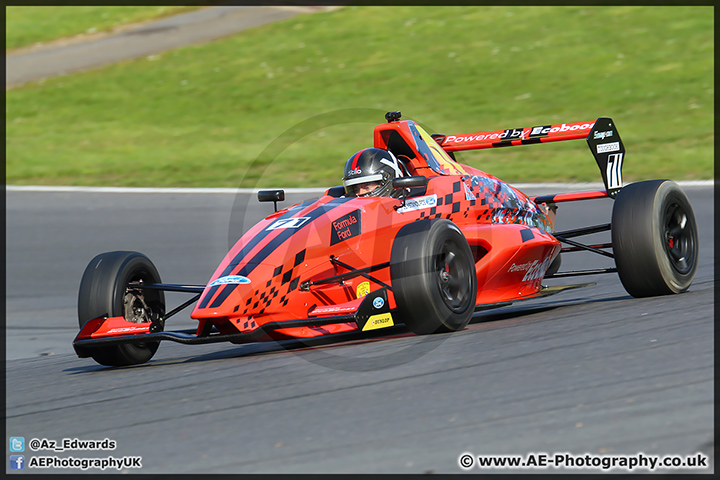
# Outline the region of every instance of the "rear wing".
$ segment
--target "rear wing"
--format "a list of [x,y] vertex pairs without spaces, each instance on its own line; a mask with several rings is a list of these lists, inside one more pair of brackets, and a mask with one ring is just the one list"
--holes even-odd
[[625,149],[612,119],[608,117],[601,117],[594,121],[567,123],[520,128],[456,135],[434,135],[435,139],[446,152],[515,146],[579,139],[585,139],[600,169],[607,195],[614,198],[622,187],[622,171]]

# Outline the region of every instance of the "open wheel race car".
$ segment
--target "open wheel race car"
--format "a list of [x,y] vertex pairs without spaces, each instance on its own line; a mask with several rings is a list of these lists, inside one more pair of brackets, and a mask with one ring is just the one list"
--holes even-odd
[[[465,329],[474,312],[585,285],[543,286],[542,279],[616,272],[629,295],[641,297],[685,292],[691,284],[698,265],[698,234],[691,203],[676,183],[668,180],[642,181],[623,186],[622,171],[625,149],[612,118],[603,117],[590,121],[457,135],[430,135],[412,120],[400,120],[400,112],[389,112],[384,123],[374,128],[374,147],[392,152],[403,170],[392,182],[395,196],[354,196],[343,186],[329,188],[320,199],[277,210],[247,231],[227,254],[206,285],[164,284],[151,260],[137,252],[118,251],[99,254],[89,263],[81,280],[78,299],[79,333],[72,344],[79,357],[91,357],[102,365],[120,366],[148,362],[163,339],[192,345],[226,341],[234,343],[314,337],[345,332],[381,329],[402,323],[416,335]],[[454,160],[454,151],[534,144],[585,138],[599,167],[606,190],[530,197],[493,176]],[[608,197],[614,199],[611,223],[558,232],[552,227],[557,203]],[[558,273],[560,253],[583,250],[614,258],[615,267]],[[167,321],[182,309],[193,305],[191,317],[199,322],[195,330],[165,331]],[[164,299],[164,291],[192,293],[190,300],[168,311]],[[576,241],[577,237],[610,230],[612,243],[589,245]],[[283,190],[258,191],[259,201],[283,201]]]

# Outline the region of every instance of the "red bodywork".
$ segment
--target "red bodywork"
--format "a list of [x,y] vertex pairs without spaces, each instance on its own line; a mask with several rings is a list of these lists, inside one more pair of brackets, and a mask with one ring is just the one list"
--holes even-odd
[[[388,264],[395,235],[406,224],[428,218],[443,218],[454,222],[464,234],[474,255],[477,278],[477,306],[513,301],[538,295],[545,272],[562,247],[552,233],[552,226],[543,204],[487,173],[454,161],[447,152],[462,150],[510,146],[587,137],[595,122],[583,122],[433,138],[413,121],[395,121],[376,126],[374,133],[374,147],[389,149],[404,161],[410,174],[428,178],[426,191],[409,197],[401,209],[402,200],[387,197],[345,198],[340,188],[331,188],[318,200],[304,202],[276,212],[262,220],[242,236],[215,271],[192,311],[191,317],[199,321],[195,336],[202,337],[213,331],[222,335],[258,333],[254,339],[310,337],[361,329],[352,318],[367,295],[387,287],[387,302],[391,312],[396,308]],[[144,325],[126,322],[121,316],[89,322],[76,340],[91,339],[112,335],[112,329],[137,328]],[[608,196],[603,191],[553,196],[551,202]],[[347,275],[339,281],[321,282],[331,277],[351,273],[355,269],[369,274]],[[287,329],[276,325],[280,322],[289,322]],[[385,326],[365,326],[364,330]],[[272,329],[261,328],[272,323]]]
[[[376,126],[373,146],[398,152],[412,175],[422,175],[428,178],[427,192],[407,201],[422,201],[414,210],[396,210],[402,201],[392,198],[336,198],[327,194],[316,201],[303,203],[275,213],[257,224],[240,239],[213,274],[211,281],[228,275],[240,275],[250,279],[252,283],[221,285],[207,288],[191,315],[200,321],[199,333],[208,321],[223,333],[248,331],[269,322],[355,313],[362,299],[360,295],[382,288],[382,284],[359,275],[339,283],[322,284],[301,291],[301,283],[338,275],[350,271],[329,260],[331,256],[357,270],[389,262],[391,247],[398,230],[408,223],[427,218],[447,218],[459,226],[475,254],[478,290],[477,304],[487,304],[514,300],[537,294],[541,287],[541,280],[550,263],[560,250],[560,243],[549,233],[551,226],[543,211],[524,194],[482,171],[454,162],[432,138],[412,121],[401,121]],[[315,328],[303,327],[276,330],[275,335],[306,337],[357,329],[355,321]],[[373,272],[374,279],[392,286],[388,267]],[[390,290],[388,296],[391,310],[396,306]]]

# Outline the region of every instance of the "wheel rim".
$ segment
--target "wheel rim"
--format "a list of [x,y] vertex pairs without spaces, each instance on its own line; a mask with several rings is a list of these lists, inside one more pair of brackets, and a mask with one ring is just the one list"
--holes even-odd
[[[148,290],[140,288],[134,288],[129,284],[136,283],[155,283],[155,280],[149,272],[142,271],[133,275],[126,286],[123,301],[123,315],[126,321],[133,323],[144,323],[153,321],[164,316],[164,308],[163,303],[160,298],[160,291],[156,290]],[[145,342],[138,342],[133,345],[140,349],[146,348],[149,344]]]
[[669,260],[674,269],[681,274],[686,274],[690,272],[694,266],[695,256],[696,241],[693,227],[685,210],[679,203],[671,203],[666,207],[663,223],[663,241],[665,250]]
[[466,310],[472,284],[467,260],[461,251],[458,245],[452,241],[446,241],[442,246],[435,258],[435,268],[437,284],[444,302],[454,313],[460,313]]
[[[138,323],[151,322],[156,318],[163,315],[159,307],[161,303],[159,297],[158,291],[138,288],[128,285],[125,289],[125,294],[123,298],[123,314],[127,322]],[[140,273],[132,277],[129,284],[136,283],[154,283],[153,279],[146,274]]]
[[123,300],[124,304],[124,316],[126,321],[134,323],[142,323],[152,321],[152,311],[145,301],[144,295],[142,294],[140,289],[136,289],[128,288]]

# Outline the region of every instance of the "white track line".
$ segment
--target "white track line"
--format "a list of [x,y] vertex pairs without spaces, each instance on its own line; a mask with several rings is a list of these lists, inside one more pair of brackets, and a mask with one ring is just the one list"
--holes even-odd
[[[66,192],[89,193],[145,193],[178,194],[194,193],[209,194],[225,194],[256,193],[260,190],[266,190],[271,188],[254,189],[244,188],[157,188],[135,187],[103,187],[81,186],[40,186],[6,185],[6,191],[11,192]],[[590,182],[586,183],[519,183],[511,185],[521,190],[534,188],[549,189],[554,189],[558,191],[580,191],[604,188],[603,184],[598,182]],[[682,187],[706,187],[715,185],[713,180],[701,180],[699,181],[682,181],[676,182]],[[328,188],[284,188],[286,193],[324,193]]]

